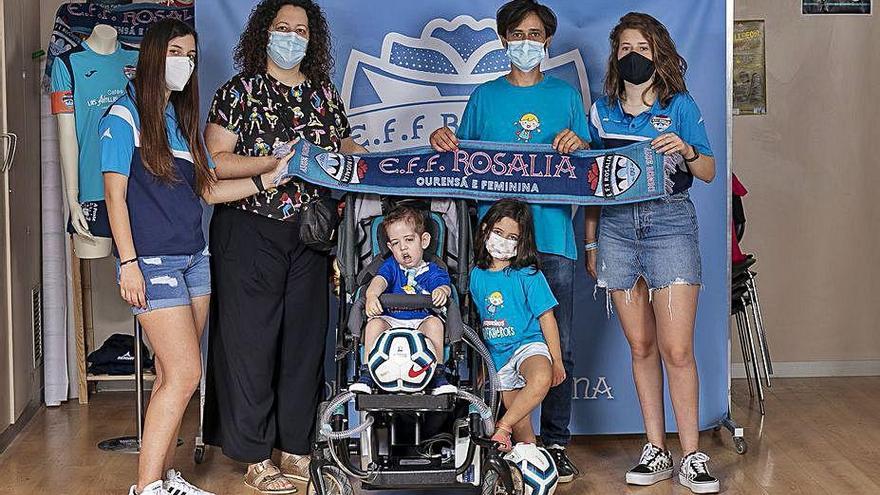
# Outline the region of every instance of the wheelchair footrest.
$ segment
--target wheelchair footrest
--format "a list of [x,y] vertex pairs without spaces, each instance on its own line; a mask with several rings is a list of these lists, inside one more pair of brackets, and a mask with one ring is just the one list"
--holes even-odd
[[447,470],[397,471],[381,471],[367,484],[362,487],[368,490],[373,489],[416,489],[426,487],[437,487],[442,486],[449,487],[458,485],[454,468]]
[[433,395],[421,394],[356,394],[355,401],[355,408],[359,411],[452,411],[456,401],[456,396],[452,394]]

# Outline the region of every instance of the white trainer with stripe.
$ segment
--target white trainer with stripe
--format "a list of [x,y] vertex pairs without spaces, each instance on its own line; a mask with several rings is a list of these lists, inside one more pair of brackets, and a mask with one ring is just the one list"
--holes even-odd
[[166,474],[166,479],[164,483],[164,491],[171,495],[214,495],[213,493],[201,489],[193,485],[185,480],[180,472],[170,468]]

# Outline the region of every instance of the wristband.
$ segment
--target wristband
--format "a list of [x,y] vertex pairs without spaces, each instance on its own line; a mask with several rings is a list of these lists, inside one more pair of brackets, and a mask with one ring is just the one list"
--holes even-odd
[[588,252],[598,250],[598,242],[594,241],[594,242],[585,243],[584,248],[584,250]]
[[120,262],[120,267],[136,262],[139,259],[136,257],[134,258],[133,258],[123,261]]
[[257,188],[258,192],[265,192],[265,188],[262,182],[262,179],[260,175],[254,175],[256,176],[252,176],[252,180]]
[[698,159],[699,159],[701,155],[700,154],[698,150],[692,145],[691,144],[691,148],[694,153],[694,157],[690,159],[683,157],[684,161],[687,163],[692,163]]

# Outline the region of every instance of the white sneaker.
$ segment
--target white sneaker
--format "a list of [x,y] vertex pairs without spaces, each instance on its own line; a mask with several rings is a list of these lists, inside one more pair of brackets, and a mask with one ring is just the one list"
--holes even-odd
[[648,486],[673,477],[673,460],[669,450],[664,450],[648,442],[644,447],[638,464],[626,473],[626,480],[627,484],[642,486]]
[[720,489],[720,485],[719,480],[711,475],[708,470],[707,465],[709,458],[707,455],[701,452],[695,452],[686,456],[682,459],[679,471],[679,480],[682,485],[688,488],[694,493],[699,494],[718,493]]
[[162,480],[157,480],[144,487],[140,494],[136,491],[137,485],[132,485],[129,491],[129,495],[168,495],[168,492],[164,489]]
[[179,471],[173,469],[169,469],[166,474],[166,479],[164,482],[164,491],[171,495],[214,495],[213,493],[201,489],[193,485],[185,480]]

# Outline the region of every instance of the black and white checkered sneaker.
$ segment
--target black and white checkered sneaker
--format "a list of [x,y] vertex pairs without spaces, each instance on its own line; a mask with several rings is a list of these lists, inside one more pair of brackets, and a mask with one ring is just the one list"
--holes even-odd
[[702,494],[718,493],[720,489],[720,485],[719,480],[711,475],[708,470],[707,465],[709,458],[707,455],[701,452],[695,452],[685,456],[682,460],[679,471],[679,480],[682,485],[690,489],[693,493]]
[[670,479],[673,474],[673,460],[670,452],[648,442],[644,447],[638,464],[626,473],[626,483],[633,485],[645,486],[652,485],[663,480]]

